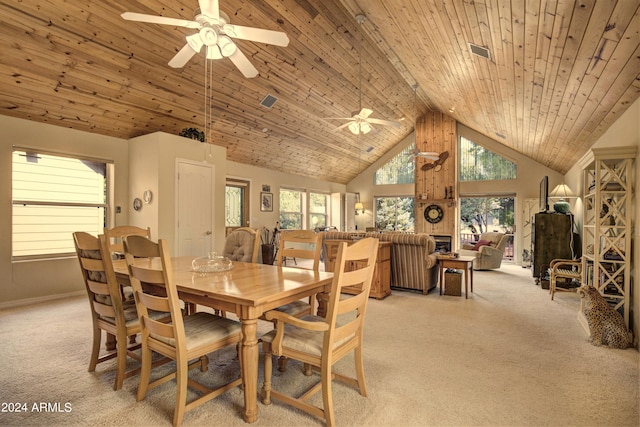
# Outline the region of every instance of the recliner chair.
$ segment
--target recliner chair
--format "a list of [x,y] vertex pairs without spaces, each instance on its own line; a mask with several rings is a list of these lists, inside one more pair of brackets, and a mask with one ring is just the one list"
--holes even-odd
[[497,269],[501,267],[501,263],[507,242],[507,237],[504,233],[496,232],[487,232],[480,235],[479,240],[474,244],[467,243],[463,245],[459,252],[460,256],[471,256],[475,257],[473,264],[473,270],[486,270]]

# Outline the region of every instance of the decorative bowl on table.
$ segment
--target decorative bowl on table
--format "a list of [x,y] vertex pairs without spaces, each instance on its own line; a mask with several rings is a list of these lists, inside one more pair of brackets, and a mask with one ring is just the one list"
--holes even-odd
[[192,261],[192,269],[194,272],[205,273],[217,272],[226,271],[232,269],[232,262],[228,257],[220,256],[215,253],[212,253],[205,257],[198,257]]

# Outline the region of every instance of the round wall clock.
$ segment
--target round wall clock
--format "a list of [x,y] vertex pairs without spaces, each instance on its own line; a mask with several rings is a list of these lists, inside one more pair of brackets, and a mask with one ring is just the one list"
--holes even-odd
[[425,208],[424,214],[425,220],[431,223],[437,223],[441,221],[443,216],[443,211],[440,206],[436,205],[430,205]]
[[133,202],[133,208],[135,211],[139,211],[142,207],[142,200],[139,198],[135,198]]

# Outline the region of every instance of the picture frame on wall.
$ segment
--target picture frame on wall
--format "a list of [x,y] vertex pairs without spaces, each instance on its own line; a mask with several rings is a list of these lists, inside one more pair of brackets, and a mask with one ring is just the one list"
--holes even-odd
[[261,192],[261,205],[260,210],[263,212],[272,212],[273,210],[273,193],[265,192]]

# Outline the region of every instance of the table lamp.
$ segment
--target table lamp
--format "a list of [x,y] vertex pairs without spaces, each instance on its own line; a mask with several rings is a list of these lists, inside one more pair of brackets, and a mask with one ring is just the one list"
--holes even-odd
[[562,213],[566,214],[570,213],[570,204],[564,199],[573,198],[578,198],[567,185],[563,183],[564,184],[557,185],[549,195],[550,198],[560,198],[553,205],[554,211],[558,213]]

